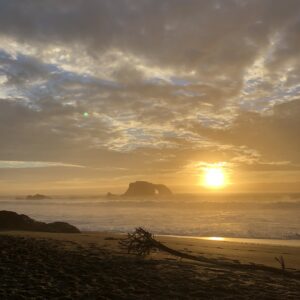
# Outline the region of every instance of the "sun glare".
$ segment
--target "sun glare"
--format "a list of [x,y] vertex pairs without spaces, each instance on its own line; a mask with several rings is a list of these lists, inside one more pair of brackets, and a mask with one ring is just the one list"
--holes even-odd
[[213,241],[223,241],[226,239],[222,237],[209,237],[205,238],[205,239]]
[[206,187],[213,188],[220,188],[225,186],[225,175],[223,170],[222,167],[211,167],[204,170],[204,184]]

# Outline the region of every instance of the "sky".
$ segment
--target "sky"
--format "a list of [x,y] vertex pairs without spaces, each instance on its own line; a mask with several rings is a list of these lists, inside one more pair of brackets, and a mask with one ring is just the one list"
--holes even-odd
[[205,188],[200,185],[202,170],[213,165],[221,166],[226,173],[228,184],[224,191],[237,192],[256,191],[300,191],[300,10],[300,0],[63,0],[0,0],[0,194],[33,192],[62,193],[95,193],[123,191],[130,181],[143,180],[167,184],[176,192],[200,192]]

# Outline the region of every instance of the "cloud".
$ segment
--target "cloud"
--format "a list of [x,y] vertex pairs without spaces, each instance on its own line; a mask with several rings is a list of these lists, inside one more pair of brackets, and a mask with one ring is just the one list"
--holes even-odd
[[298,61],[299,45],[299,24],[300,2],[296,0],[283,1],[279,0],[227,0],[186,1],[176,0],[124,0],[79,0],[11,1],[0,0],[0,159],[4,161],[60,162],[67,165],[81,165],[98,168],[125,168],[128,176],[162,173],[172,175],[199,161],[228,161],[235,165],[247,167],[256,165],[258,169],[271,162],[289,161],[285,167],[295,168],[299,161],[297,131],[299,127],[299,82],[300,70]]
[[298,136],[298,129],[300,125],[300,99],[280,104],[274,106],[273,110],[264,115],[257,112],[246,112],[240,113],[233,123],[229,128],[219,129],[211,129],[196,125],[195,129],[201,133],[219,141],[219,142],[252,149],[256,149],[260,155],[258,160],[262,159],[266,161],[272,161],[276,162],[288,161],[292,164],[300,164],[300,159],[299,150],[300,144]]
[[0,161],[0,169],[12,169],[31,168],[36,168],[55,167],[64,167],[79,168],[83,168],[83,166],[68,164],[61,163],[55,162],[47,162],[29,161]]

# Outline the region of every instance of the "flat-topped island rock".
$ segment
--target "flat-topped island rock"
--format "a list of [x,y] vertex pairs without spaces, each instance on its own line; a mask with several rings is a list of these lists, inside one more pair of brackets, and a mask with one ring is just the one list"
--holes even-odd
[[137,181],[133,183],[130,183],[128,188],[126,192],[122,196],[129,197],[137,197],[144,196],[149,197],[158,195],[159,196],[170,196],[172,195],[172,191],[166,186],[162,184],[154,184],[149,182],[143,181]]

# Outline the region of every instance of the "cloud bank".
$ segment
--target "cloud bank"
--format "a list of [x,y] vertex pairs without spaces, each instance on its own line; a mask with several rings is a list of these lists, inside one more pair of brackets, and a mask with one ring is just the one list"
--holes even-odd
[[[292,181],[300,181],[299,160],[300,74],[299,54],[300,50],[300,2],[296,0],[230,0],[226,1],[166,0],[89,0],[44,1],[26,0],[0,0],[0,161],[15,161],[55,163],[84,166],[89,170],[77,175],[78,180],[101,183],[109,179],[120,185],[134,178],[161,178],[176,184],[188,177],[194,183],[198,170],[195,166],[201,162],[226,162],[232,169],[289,172]],[[59,170],[57,180],[71,180],[72,175],[65,171],[63,179]],[[108,173],[102,172],[103,168],[112,168]],[[3,180],[14,177],[6,174]]]

